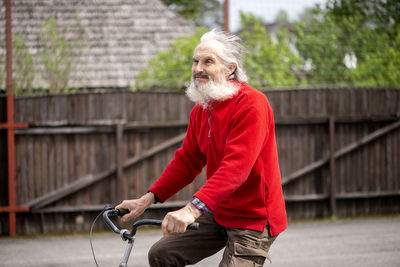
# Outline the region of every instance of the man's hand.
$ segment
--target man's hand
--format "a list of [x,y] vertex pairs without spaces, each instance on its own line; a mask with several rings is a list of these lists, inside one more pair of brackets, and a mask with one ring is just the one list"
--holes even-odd
[[182,233],[186,231],[187,226],[195,221],[202,214],[200,210],[191,203],[188,203],[185,207],[176,211],[170,212],[165,216],[162,225],[162,229],[164,236],[174,232],[178,233]]
[[139,199],[125,200],[114,208],[119,209],[126,209],[130,211],[131,212],[127,214],[122,217],[121,216],[121,221],[125,222],[132,221],[136,218],[140,216],[155,200],[155,195],[151,192],[149,192],[143,196]]

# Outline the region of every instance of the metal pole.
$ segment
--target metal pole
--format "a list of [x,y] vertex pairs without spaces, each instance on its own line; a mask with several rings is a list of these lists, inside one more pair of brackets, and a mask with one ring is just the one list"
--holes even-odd
[[230,33],[229,24],[229,0],[225,0],[224,3],[224,29],[226,33]]
[[[6,68],[7,108],[7,125],[14,125],[14,101],[13,92],[12,69],[12,41],[11,4],[11,0],[5,0],[6,31]],[[9,226],[10,236],[16,236],[16,214],[15,207],[16,209],[15,194],[15,173],[14,150],[14,146],[15,142],[14,137],[14,131],[11,126],[7,129],[8,151],[8,189],[9,205],[10,209],[9,214]]]
[[16,206],[15,177],[15,148],[14,129],[19,128],[28,128],[28,123],[14,123],[14,101],[13,88],[12,65],[12,20],[11,16],[12,12],[11,7],[11,0],[4,0],[5,8],[5,14],[6,22],[5,26],[6,40],[6,91],[7,97],[6,101],[7,107],[6,111],[7,113],[7,119],[6,123],[0,123],[0,129],[7,129],[7,151],[8,173],[8,196],[9,202],[8,206],[0,207],[0,212],[9,212],[9,236],[16,236],[16,212],[28,212],[31,208],[24,206]]

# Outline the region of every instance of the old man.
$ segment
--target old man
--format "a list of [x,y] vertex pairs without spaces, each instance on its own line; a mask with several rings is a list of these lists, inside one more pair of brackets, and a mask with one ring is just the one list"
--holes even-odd
[[[149,188],[148,193],[138,199],[124,200],[117,208],[129,209],[130,213],[122,217],[123,222],[133,220],[143,213],[152,203],[165,201],[193,181],[206,165],[207,181],[193,197],[184,208],[166,214],[162,224],[163,238],[149,250],[149,266],[181,266],[192,265],[224,248],[225,248],[220,266],[262,266],[266,259],[270,260],[268,250],[280,232],[286,229],[287,223],[276,144],[273,112],[265,95],[247,84],[247,78],[242,62],[242,56],[245,51],[237,36],[213,30],[204,34],[194,52],[192,66],[192,78],[186,92],[189,99],[197,103],[191,112],[186,136],[181,147],[176,152],[174,158],[156,182]],[[199,231],[186,231],[186,226],[196,221],[200,223]]]

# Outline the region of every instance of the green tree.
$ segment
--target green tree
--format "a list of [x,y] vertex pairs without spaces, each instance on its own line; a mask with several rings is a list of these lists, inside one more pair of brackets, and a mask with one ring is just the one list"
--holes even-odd
[[33,84],[36,72],[34,64],[34,60],[32,55],[29,51],[24,41],[22,34],[16,35],[13,39],[13,87],[15,95],[32,94]]
[[185,18],[193,21],[197,26],[212,27],[222,26],[222,9],[221,4],[219,0],[162,0],[170,9],[176,12]]
[[362,62],[358,63],[357,68],[350,70],[349,75],[354,85],[359,86],[370,86],[393,87],[399,88],[400,86],[400,34],[398,34],[394,41],[394,46],[382,46],[375,51],[367,54]]
[[[296,26],[296,46],[303,61],[303,67],[305,62],[311,62],[311,68],[305,69],[308,79],[308,84],[317,85],[324,85],[329,84],[334,85],[375,86],[394,87],[400,85],[399,44],[399,2],[391,0],[374,0],[370,1],[356,0],[333,0],[328,2],[324,8],[317,6],[305,12]],[[353,56],[354,63],[349,66],[345,59]]]
[[300,65],[300,60],[290,48],[289,44],[290,42],[289,33],[286,29],[282,29],[277,32],[275,36],[267,35],[262,20],[257,18],[250,14],[241,13],[241,23],[243,30],[240,35],[248,52],[245,58],[244,63],[249,80],[249,84],[260,89],[285,87],[299,85],[302,83],[298,78],[297,73],[297,65]]
[[65,27],[61,32],[57,30],[56,19],[54,18],[50,18],[43,24],[43,30],[40,34],[41,47],[39,51],[39,56],[44,67],[44,71],[43,78],[47,81],[50,93],[58,93],[67,90],[71,73],[77,69],[77,58],[79,58],[82,53],[81,40],[81,36],[74,39],[66,39],[66,33],[69,32],[73,33],[77,36],[79,36],[78,29],[70,27]]
[[399,87],[400,83],[400,2],[396,0],[373,0],[369,1],[355,0],[332,0],[327,4],[327,9],[334,19],[336,24],[342,29],[341,36],[341,44],[352,49],[357,59],[357,67],[349,70],[349,76],[351,84],[358,86],[368,86]]
[[302,69],[307,74],[308,84],[314,85],[331,84],[344,84],[346,79],[346,67],[344,63],[344,58],[347,51],[340,44],[339,36],[340,28],[336,25],[331,17],[325,12],[327,11],[317,6],[314,8],[307,10],[301,21],[295,24],[296,44],[296,48],[303,60]]
[[[35,76],[35,70],[33,56],[29,51],[24,41],[22,34],[18,34],[20,35],[15,35],[12,41],[13,57],[13,84],[14,94],[17,95],[31,94],[33,87],[33,83]],[[1,89],[6,87],[5,83],[6,75],[6,66],[5,57],[1,53],[0,58],[0,87]]]

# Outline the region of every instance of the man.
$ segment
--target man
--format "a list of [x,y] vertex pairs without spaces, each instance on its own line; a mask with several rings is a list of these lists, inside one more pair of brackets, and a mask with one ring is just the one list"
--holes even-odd
[[[162,224],[163,238],[150,248],[149,257],[150,266],[182,266],[194,264],[226,247],[220,266],[263,266],[265,259],[270,260],[268,252],[271,245],[276,238],[287,226],[286,214],[277,155],[273,114],[271,108],[265,95],[246,84],[247,78],[242,65],[241,56],[245,50],[239,43],[239,38],[213,30],[203,35],[199,44],[194,50],[191,83],[187,90],[188,97],[197,104],[191,112],[187,133],[181,148],[176,151],[174,158],[159,178],[149,189],[148,193],[138,199],[124,201],[116,208],[126,208],[131,212],[123,217],[123,221],[133,220],[154,202],[163,202],[192,182],[205,166],[207,166],[207,181],[184,208],[166,214]],[[201,226],[198,231],[185,231],[187,225],[197,220]]]

